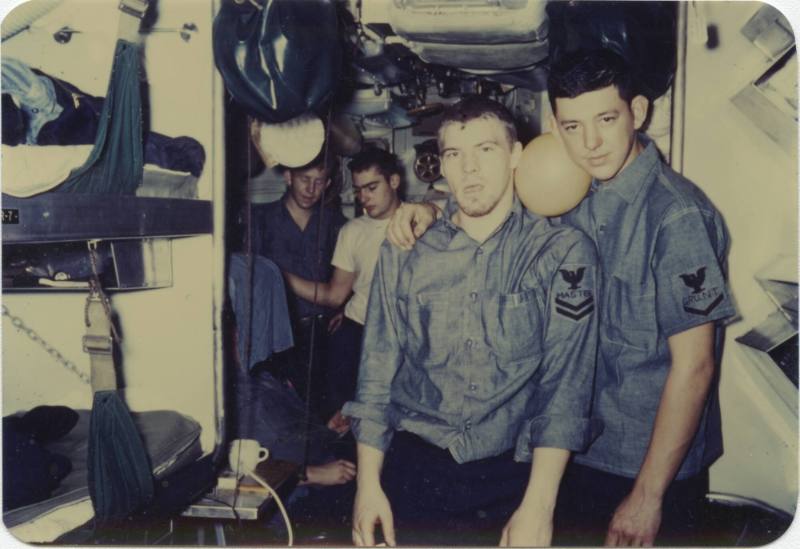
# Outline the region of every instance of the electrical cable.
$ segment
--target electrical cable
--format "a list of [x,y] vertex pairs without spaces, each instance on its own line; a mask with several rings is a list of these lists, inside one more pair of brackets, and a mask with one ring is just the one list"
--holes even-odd
[[208,495],[204,495],[203,498],[223,505],[230,508],[237,522],[237,524],[241,522],[241,519],[234,505],[220,499]]
[[[312,373],[315,357],[315,351],[317,336],[317,314],[312,314],[308,362],[306,370],[306,377],[304,417],[304,429],[303,436],[304,440],[303,459],[301,466],[301,476],[305,475],[308,465],[308,458],[310,439],[311,407],[310,409]],[[314,266],[314,298],[312,302],[313,310],[317,310],[320,272],[322,260],[320,242],[325,208],[327,185],[323,189],[317,205],[318,209],[318,220],[316,230],[316,260]],[[325,131],[325,139],[323,149],[323,162],[329,181],[334,176],[330,172],[329,158],[330,132],[332,120],[332,103],[328,110]]]
[[291,547],[293,544],[293,530],[286,510],[280,498],[275,490],[253,470],[247,474],[267,490],[274,499],[282,515],[287,529],[288,537],[288,541],[287,545]]
[[[245,139],[248,145],[246,149],[247,167],[247,183],[245,193],[245,206],[244,210],[246,230],[245,255],[246,265],[246,280],[244,286],[246,311],[243,319],[237,319],[237,322],[246,322],[245,328],[244,357],[239,357],[238,363],[234,367],[244,368],[245,372],[249,373],[252,344],[253,318],[252,298],[253,274],[254,264],[253,255],[252,215],[251,210],[252,206],[249,185],[252,175],[250,128],[252,121],[248,116],[247,123],[247,135]],[[255,413],[254,406],[249,406],[247,412],[248,417],[245,423],[238,416],[235,420],[241,424],[253,425]],[[234,498],[234,508],[237,503],[240,491],[237,482]],[[239,446],[236,459],[238,465],[240,457],[241,446]],[[240,471],[234,471],[238,478]],[[238,348],[233,352],[238,355]],[[240,437],[242,433],[237,433]]]

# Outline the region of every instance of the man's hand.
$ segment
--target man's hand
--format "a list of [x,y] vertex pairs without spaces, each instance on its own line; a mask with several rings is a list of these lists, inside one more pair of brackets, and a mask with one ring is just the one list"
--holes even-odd
[[553,527],[552,520],[552,511],[543,511],[532,514],[524,512],[521,508],[516,510],[502,531],[499,547],[542,547],[551,546]]
[[606,546],[634,547],[647,546],[653,546],[661,521],[662,513],[661,506],[662,500],[658,498],[649,498],[635,488],[620,504],[617,508],[609,526],[605,542]]
[[326,426],[330,429],[341,435],[347,432],[350,428],[350,418],[343,415],[340,408],[328,421]]
[[330,318],[327,327],[327,333],[332,334],[336,332],[342,324],[344,317],[344,313],[341,311]]
[[675,476],[690,446],[698,425],[715,370],[713,346],[715,330],[714,323],[709,322],[670,336],[668,342],[671,358],[671,367],[662,393],[650,443],[634,487],[617,508],[608,529],[606,540],[607,546],[648,546],[653,544],[661,524],[663,494]]
[[324,486],[330,486],[344,484],[353,480],[356,474],[356,465],[350,461],[344,460],[337,460],[321,465],[309,465],[306,469],[306,474],[307,478],[306,483]]
[[437,218],[439,210],[433,203],[407,203],[403,202],[395,211],[387,228],[387,238],[394,245],[404,250],[411,250],[416,241],[430,226]]
[[381,525],[385,542],[390,546],[396,546],[392,513],[388,499],[379,485],[363,486],[360,482],[354,501],[353,526],[352,534],[354,545],[359,546],[375,546],[375,538],[374,534],[376,523]]

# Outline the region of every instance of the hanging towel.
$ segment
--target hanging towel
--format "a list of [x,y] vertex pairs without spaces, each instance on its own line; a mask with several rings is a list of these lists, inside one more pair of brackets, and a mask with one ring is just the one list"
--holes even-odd
[[88,482],[90,495],[94,506],[96,519],[102,523],[123,519],[150,502],[153,498],[154,488],[152,469],[140,435],[128,409],[116,391],[96,391],[94,398],[90,423],[88,461]]
[[141,63],[139,46],[120,39],[116,47],[108,90],[101,115],[93,150],[86,164],[74,171],[66,181],[54,191],[58,192],[104,194],[133,194],[141,182],[143,174],[143,160],[140,77]]
[[[294,345],[290,322],[285,289],[281,272],[275,263],[257,254],[252,255],[252,279],[249,278],[247,257],[242,254],[231,254],[228,276],[229,292],[237,324],[237,349],[240,361],[249,370],[256,364],[269,358],[273,353],[283,351]],[[245,361],[247,340],[251,340],[249,357]],[[252,283],[250,291],[246,290],[248,282]]]

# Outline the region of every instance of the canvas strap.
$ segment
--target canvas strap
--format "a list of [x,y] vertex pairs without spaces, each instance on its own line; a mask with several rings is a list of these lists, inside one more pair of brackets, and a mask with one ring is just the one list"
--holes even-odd
[[149,4],[149,0],[120,0],[119,8],[121,12],[118,27],[118,39],[124,40],[136,44],[140,42],[139,28],[142,20],[147,10]]
[[98,241],[92,240],[87,243],[92,271],[92,275],[90,279],[90,291],[87,296],[85,308],[85,316],[86,334],[83,338],[83,350],[90,355],[91,373],[91,382],[93,393],[100,391],[117,390],[117,382],[114,364],[114,341],[120,341],[113,322],[110,301],[102,288],[100,280],[96,253]]
[[91,383],[93,392],[117,389],[117,385],[113,354],[113,340],[110,320],[106,312],[106,305],[103,301],[107,298],[101,293],[93,289],[87,297],[85,314],[86,334],[83,338],[83,350],[89,354],[91,366]]

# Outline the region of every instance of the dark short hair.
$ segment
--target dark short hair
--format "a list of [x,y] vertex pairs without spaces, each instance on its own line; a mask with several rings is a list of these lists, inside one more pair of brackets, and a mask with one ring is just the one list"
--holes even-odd
[[362,172],[374,167],[388,182],[393,174],[400,176],[401,170],[396,155],[374,146],[370,146],[353,156],[348,165],[352,174]]
[[495,119],[503,124],[509,141],[509,145],[513,145],[518,140],[516,126],[513,118],[509,111],[500,103],[478,95],[467,95],[458,102],[448,106],[443,113],[437,135],[439,150],[443,149],[442,136],[442,131],[445,126],[452,123],[457,123],[463,125],[470,121],[478,119]]
[[628,104],[639,92],[637,88],[633,71],[626,61],[618,54],[607,48],[591,50],[578,50],[565,54],[551,65],[548,80],[548,94],[551,107],[554,114],[556,113],[556,98],[574,98],[585,93],[612,86],[616,87],[621,98]]

